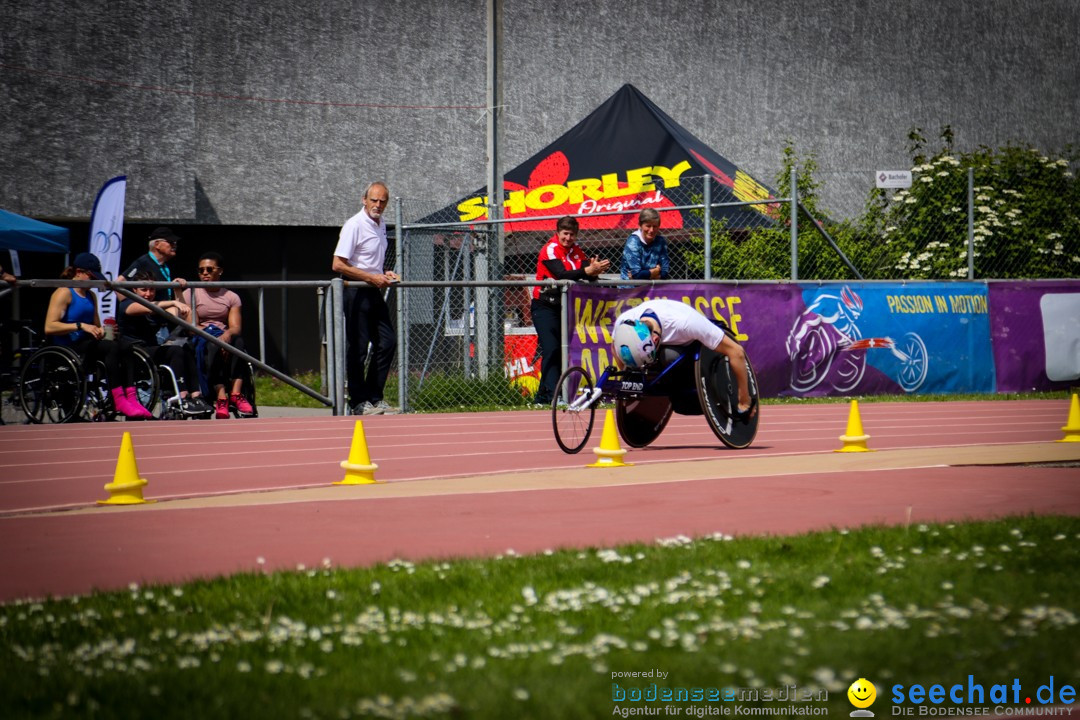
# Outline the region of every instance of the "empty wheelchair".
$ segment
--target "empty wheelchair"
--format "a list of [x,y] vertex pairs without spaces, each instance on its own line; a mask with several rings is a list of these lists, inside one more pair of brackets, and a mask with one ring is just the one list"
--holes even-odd
[[[66,346],[46,346],[35,351],[24,361],[16,391],[23,411],[30,423],[63,423],[77,421],[102,421],[114,419],[117,415],[106,380],[105,365],[100,361],[88,361]],[[157,403],[159,388],[158,372],[145,350],[136,346],[132,349],[134,365],[134,385],[140,403],[151,410]]]

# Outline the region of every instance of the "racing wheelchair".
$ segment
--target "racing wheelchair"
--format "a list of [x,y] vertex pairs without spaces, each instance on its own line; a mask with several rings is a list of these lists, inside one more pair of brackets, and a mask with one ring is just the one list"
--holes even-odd
[[[552,420],[556,442],[566,454],[578,453],[588,441],[594,426],[596,409],[600,404],[614,402],[618,432],[625,443],[634,448],[646,447],[658,437],[674,413],[685,415],[704,415],[712,431],[725,446],[740,450],[750,445],[756,436],[760,414],[757,379],[748,357],[746,361],[750,398],[759,411],[744,419],[736,418],[738,386],[727,357],[695,341],[689,345],[661,347],[660,361],[645,370],[620,370],[614,367],[607,368],[595,383],[582,367],[570,367],[560,375],[552,405]],[[725,326],[724,331],[734,341],[734,334]]]
[[[100,361],[88,361],[66,346],[48,345],[33,351],[22,365],[16,390],[19,402],[28,421],[32,423],[64,423],[78,420],[103,421],[112,419],[117,415],[107,384],[104,364]],[[134,384],[140,402],[144,407],[153,408],[157,402],[160,387],[158,373],[148,354],[136,345],[133,349],[134,366]]]

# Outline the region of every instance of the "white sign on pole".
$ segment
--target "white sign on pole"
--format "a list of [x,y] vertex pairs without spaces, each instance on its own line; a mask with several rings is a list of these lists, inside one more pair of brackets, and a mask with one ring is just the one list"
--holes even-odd
[[910,170],[880,170],[875,172],[876,188],[909,188],[912,184],[912,174]]

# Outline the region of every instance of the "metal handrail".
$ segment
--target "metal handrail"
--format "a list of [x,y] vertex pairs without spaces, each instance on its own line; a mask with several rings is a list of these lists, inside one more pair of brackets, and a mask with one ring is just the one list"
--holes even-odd
[[252,364],[271,375],[328,406],[334,406],[333,401],[274,368],[188,322],[170,313],[151,301],[145,299],[124,287],[116,287],[122,283],[115,283],[113,289],[123,296],[134,301],[147,308],[153,313],[162,317],[172,324],[178,325],[193,334],[206,340],[216,346]]

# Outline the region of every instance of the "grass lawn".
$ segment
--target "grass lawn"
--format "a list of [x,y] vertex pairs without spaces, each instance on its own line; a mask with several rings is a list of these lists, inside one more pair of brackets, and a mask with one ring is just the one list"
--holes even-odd
[[[0,702],[4,717],[287,718],[601,718],[647,708],[667,717],[698,717],[743,707],[812,709],[845,718],[852,709],[845,691],[860,676],[877,685],[876,717],[892,715],[894,685],[980,683],[988,694],[994,684],[1021,683],[1021,704],[1052,676],[1056,687],[1080,685],[1080,517],[1017,517],[994,522],[837,530],[794,537],[661,539],[654,544],[466,560],[420,564],[398,561],[368,569],[338,570],[328,558],[321,567],[264,575],[250,574],[174,587],[132,587],[126,592],[0,605]],[[657,690],[756,688],[757,701],[614,701],[620,693],[647,693]],[[760,699],[793,685],[819,699],[796,702]]]

